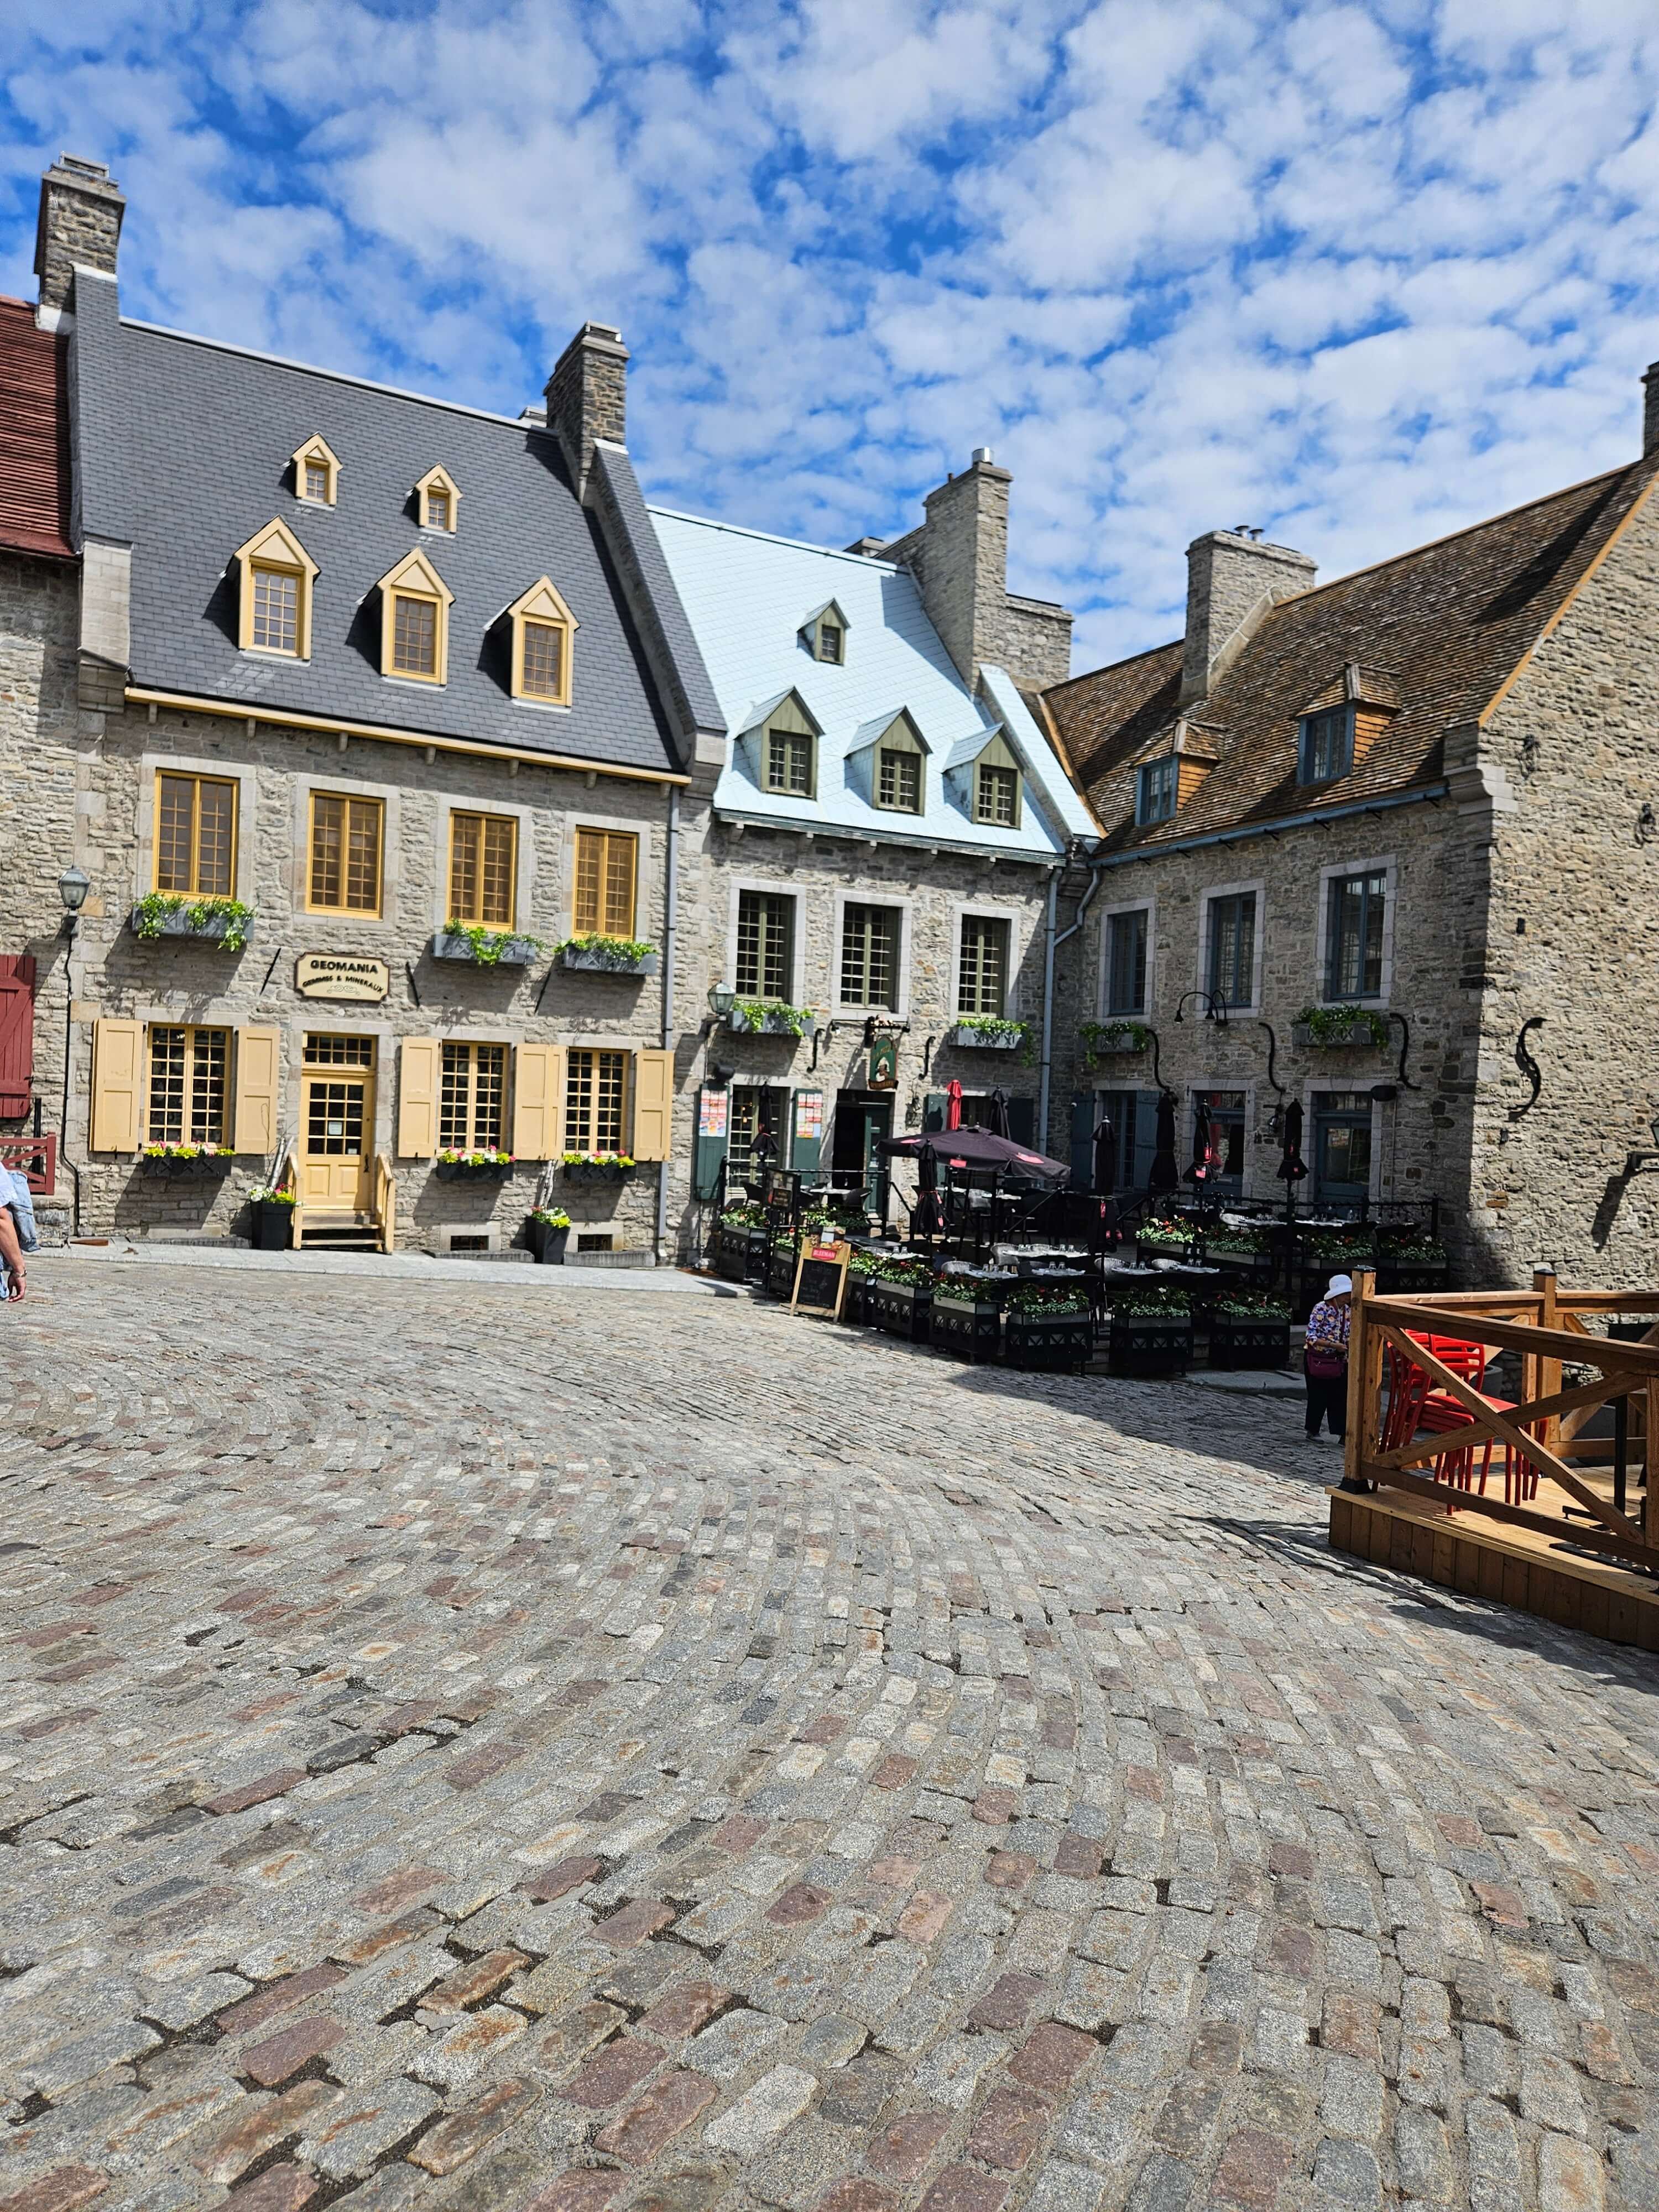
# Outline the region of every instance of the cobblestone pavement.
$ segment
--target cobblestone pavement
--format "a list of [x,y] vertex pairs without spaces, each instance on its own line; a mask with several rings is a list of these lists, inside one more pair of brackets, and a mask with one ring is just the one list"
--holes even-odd
[[742,1303],[352,1279],[41,1261],[32,1303],[0,1318],[9,1419],[0,1449],[0,2205],[5,2212],[501,2207],[504,2212],[1088,2212],[1396,2205],[1579,2208],[1659,2204],[1659,1730],[1651,1662],[1329,1555],[1322,1534],[1334,1455],[1301,1443],[1296,1407],[1147,1384],[1012,1377]]

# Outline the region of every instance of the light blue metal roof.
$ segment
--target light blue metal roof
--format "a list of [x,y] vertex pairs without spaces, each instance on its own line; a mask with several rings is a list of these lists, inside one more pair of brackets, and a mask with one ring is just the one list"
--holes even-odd
[[[981,670],[982,696],[977,700],[960,677],[927,617],[914,578],[895,565],[653,507],[651,517],[731,733],[714,797],[716,810],[757,821],[849,829],[872,836],[1041,857],[1060,852],[1071,834],[1092,835],[1093,824],[1011,679],[998,670]],[[816,800],[764,791],[753,769],[751,747],[738,742],[793,690],[821,727]],[[948,757],[968,757],[999,726],[1026,768],[1026,802],[1018,830],[975,823],[961,779],[945,773]],[[906,708],[929,750],[921,815],[878,809],[870,799],[870,741]],[[848,620],[844,660],[837,665],[817,660],[799,634],[812,613],[833,599]]]

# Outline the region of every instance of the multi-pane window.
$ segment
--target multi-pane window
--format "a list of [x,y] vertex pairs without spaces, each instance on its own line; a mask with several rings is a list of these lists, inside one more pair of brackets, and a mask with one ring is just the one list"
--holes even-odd
[[393,672],[424,678],[437,677],[437,643],[438,607],[435,601],[401,592],[393,593],[393,636],[392,662]]
[[382,805],[380,800],[318,793],[313,795],[310,849],[310,908],[359,913],[378,913],[380,902]]
[[426,493],[427,527],[447,531],[451,526],[451,495],[446,489],[432,488]]
[[164,1144],[220,1144],[224,1141],[227,1073],[229,1034],[227,1029],[155,1025],[150,1029],[147,1142]]
[[1208,903],[1208,941],[1207,987],[1212,998],[1221,1006],[1233,1008],[1249,1006],[1253,998],[1256,895],[1252,891],[1212,898]]
[[578,828],[575,841],[575,884],[573,920],[575,934],[632,939],[635,925],[638,839],[632,834]]
[[895,1009],[898,1004],[897,991],[901,915],[898,909],[865,904],[848,904],[843,912],[840,996],[842,1004]]
[[1002,764],[981,763],[976,770],[975,819],[998,826],[1017,827],[1019,817],[1018,772],[1014,769]]
[[811,797],[813,788],[813,740],[808,734],[771,728],[766,732],[765,788],[773,792]]
[[1352,763],[1353,711],[1351,706],[1343,705],[1305,717],[1301,724],[1297,779],[1304,784],[1331,781],[1346,774]]
[[552,700],[562,698],[564,632],[562,626],[526,619],[522,627],[520,691],[531,697]]
[[884,809],[916,813],[921,811],[921,756],[908,750],[884,747],[879,750],[877,785],[877,805]]
[[1171,754],[1143,764],[1138,773],[1136,813],[1137,823],[1144,826],[1171,818],[1176,811],[1179,764],[1177,758]]
[[233,896],[234,887],[236,785],[231,781],[161,771],[157,779],[155,830],[155,890],[202,898]]
[[1107,922],[1106,970],[1106,1012],[1109,1017],[1139,1016],[1146,1012],[1148,909],[1143,908],[1109,916]]
[[515,817],[458,811],[452,813],[448,911],[452,917],[469,923],[501,927],[511,927],[514,918],[517,825]]
[[843,633],[839,624],[826,620],[820,623],[818,632],[818,659],[824,663],[839,664],[842,661]]
[[443,1045],[439,1114],[439,1143],[441,1147],[464,1150],[499,1148],[501,1141],[506,1072],[506,1047],[497,1044],[446,1041]]
[[959,962],[957,1010],[959,1015],[1000,1018],[1005,1015],[1008,971],[1009,923],[1006,919],[968,915],[963,917]]
[[329,503],[329,472],[326,464],[319,460],[307,460],[304,465],[304,496],[307,501]]
[[604,1153],[622,1152],[626,1097],[628,1054],[617,1051],[574,1048],[568,1054],[564,1139],[566,1151]]
[[253,606],[251,642],[255,647],[290,655],[298,655],[300,577],[293,572],[255,564],[252,569]]
[[734,988],[740,997],[785,1000],[790,999],[793,980],[793,935],[794,900],[786,894],[743,890],[739,896]]
[[1328,957],[1325,995],[1330,1000],[1350,1000],[1379,997],[1382,993],[1387,880],[1382,871],[1332,879],[1328,890]]
[[758,1191],[765,1170],[783,1164],[783,1144],[787,1109],[787,1093],[773,1088],[733,1085],[731,1091],[728,1123],[727,1189],[741,1184]]
[[336,1066],[372,1069],[375,1062],[375,1044],[374,1037],[351,1034],[311,1034],[305,1037],[302,1059],[306,1066]]

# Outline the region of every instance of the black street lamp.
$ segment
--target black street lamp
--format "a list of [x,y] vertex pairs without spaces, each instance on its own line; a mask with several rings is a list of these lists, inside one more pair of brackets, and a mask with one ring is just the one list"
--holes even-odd
[[76,933],[79,915],[90,890],[90,881],[87,874],[77,866],[72,865],[63,872],[58,881],[58,887],[65,917],[63,933],[72,941]]

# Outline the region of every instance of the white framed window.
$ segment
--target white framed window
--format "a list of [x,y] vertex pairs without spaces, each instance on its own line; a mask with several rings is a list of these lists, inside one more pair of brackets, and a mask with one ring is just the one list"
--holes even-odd
[[1265,880],[1259,878],[1206,887],[1200,896],[1195,984],[1233,1015],[1260,1013],[1263,953]]

